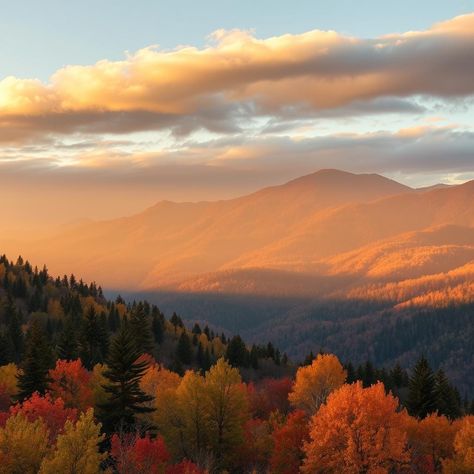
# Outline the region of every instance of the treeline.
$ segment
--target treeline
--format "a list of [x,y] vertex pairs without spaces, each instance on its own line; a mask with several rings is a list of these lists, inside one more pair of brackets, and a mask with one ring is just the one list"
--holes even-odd
[[223,333],[217,334],[207,326],[201,328],[198,323],[190,330],[186,328],[180,316],[175,313],[168,320],[158,307],[145,301],[127,303],[119,296],[113,301],[106,301],[101,288],[94,283],[87,284],[73,275],[55,279],[50,276],[46,267],[40,269],[19,257],[15,264],[2,255],[0,261],[0,364],[18,363],[26,356],[28,329],[36,325],[41,327],[47,338],[49,365],[57,359],[73,360],[79,357],[87,369],[106,360],[111,339],[123,323],[127,323],[139,346],[176,372],[182,374],[187,367],[207,371],[220,356],[226,355],[234,364],[256,370],[260,368],[275,375],[286,371],[280,367],[286,365],[289,359],[270,343],[263,345],[253,345],[249,350],[239,336],[228,339]]

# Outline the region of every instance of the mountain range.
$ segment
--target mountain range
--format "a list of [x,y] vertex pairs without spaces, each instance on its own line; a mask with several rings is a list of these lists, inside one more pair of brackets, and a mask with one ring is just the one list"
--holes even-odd
[[11,254],[26,253],[36,262],[47,262],[53,272],[60,274],[71,270],[87,279],[95,279],[109,288],[134,290],[155,289],[263,294],[281,294],[282,280],[299,293],[312,294],[319,291],[310,282],[317,277],[362,277],[370,281],[377,279],[399,280],[454,270],[472,260],[474,248],[474,181],[459,186],[413,189],[381,176],[373,174],[355,174],[334,170],[322,170],[313,174],[239,198],[225,201],[189,203],[160,202],[141,213],[123,218],[98,222],[88,221],[73,225],[45,239],[3,240],[2,247]]
[[[393,336],[387,335],[388,328],[408,324],[406,330],[412,335],[420,312],[434,314],[432,321],[442,318],[441,312],[464,306],[471,317],[474,300],[474,180],[458,185],[414,189],[377,174],[356,174],[335,170],[322,170],[315,173],[235,199],[210,202],[160,202],[136,215],[105,221],[86,221],[62,229],[46,239],[27,236],[13,241],[6,236],[0,241],[1,248],[10,255],[21,254],[40,264],[46,261],[51,274],[73,273],[77,276],[99,282],[110,292],[119,292],[130,297],[145,294],[164,308],[179,309],[186,319],[209,322],[219,329],[242,333],[250,341],[254,335],[271,339],[292,355],[301,355],[318,345],[344,354],[356,361],[371,357],[378,363],[399,361],[415,350],[423,350],[422,331],[407,347],[386,352],[374,347]],[[441,330],[450,335],[452,342],[472,332],[472,317],[461,336],[444,319],[436,327],[425,349],[433,355],[436,345],[432,340]],[[458,360],[449,350],[437,360],[453,373]],[[469,361],[462,359],[466,367],[474,365],[471,354]]]

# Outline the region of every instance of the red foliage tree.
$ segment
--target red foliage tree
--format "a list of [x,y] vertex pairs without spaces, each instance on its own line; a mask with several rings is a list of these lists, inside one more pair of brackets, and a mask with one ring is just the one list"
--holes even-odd
[[79,359],[74,361],[58,360],[54,369],[50,370],[49,375],[51,382],[49,386],[49,391],[53,398],[60,398],[64,401],[65,407],[74,408],[84,411],[93,405],[93,395],[90,384],[91,375],[83,366]]
[[42,396],[35,392],[30,398],[21,403],[16,404],[10,408],[9,414],[15,414],[20,413],[24,414],[29,421],[34,421],[39,418],[43,420],[49,431],[50,440],[53,442],[62,431],[67,420],[74,422],[77,420],[77,409],[65,407],[64,402],[61,398],[54,399],[48,394]]
[[152,474],[160,474],[164,472],[166,465],[170,459],[170,454],[164,442],[163,438],[159,437],[153,440],[148,436],[142,438],[138,435],[125,435],[121,436],[114,434],[111,440],[111,456],[115,459],[116,469],[119,474],[130,474],[146,472]]
[[300,466],[304,457],[304,442],[309,442],[309,421],[304,411],[298,410],[289,415],[285,424],[273,432],[273,450],[270,463],[272,473],[285,474],[298,474],[300,471]]
[[166,474],[205,474],[206,471],[199,469],[195,464],[188,460],[185,460],[177,464],[170,466],[165,470]]
[[284,414],[288,413],[289,409],[288,395],[292,387],[292,382],[290,378],[286,377],[280,379],[268,378],[263,380],[257,384],[250,383],[248,386],[248,392],[250,403],[250,409],[254,416],[258,418],[268,418],[270,413],[277,410]]

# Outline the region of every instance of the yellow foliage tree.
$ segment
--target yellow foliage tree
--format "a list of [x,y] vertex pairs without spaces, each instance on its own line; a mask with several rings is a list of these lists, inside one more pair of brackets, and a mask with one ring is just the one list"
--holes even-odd
[[205,381],[203,377],[192,371],[187,371],[182,380],[176,392],[180,422],[180,439],[182,443],[182,454],[187,457],[191,457],[195,459],[202,453],[205,448],[208,437],[207,428],[207,421],[205,409],[206,405],[205,388]]
[[148,393],[155,396],[154,405],[156,409],[152,414],[153,420],[159,431],[165,439],[166,443],[176,456],[181,452],[181,444],[179,438],[179,431],[181,427],[181,422],[179,416],[178,404],[176,392],[181,380],[179,375],[164,368],[159,369],[161,370],[149,374],[149,378],[144,383],[143,389]]
[[70,421],[66,421],[64,433],[58,436],[55,450],[53,454],[50,458],[45,458],[41,466],[39,474],[55,474],[59,473],[72,474],[96,474],[100,473],[100,463],[106,458],[107,454],[100,454],[98,448],[98,444],[103,440],[104,436],[100,434],[100,424],[94,423],[93,410],[89,409],[86,413],[82,413],[80,418],[75,424]]
[[9,416],[4,427],[0,429],[0,474],[13,474],[17,473],[26,474],[37,474],[42,461],[48,451],[49,436],[48,431],[44,423],[40,418],[34,421],[28,421],[24,414],[18,413],[19,414]]
[[357,474],[363,472],[369,474],[380,474],[393,472],[409,460],[405,429],[407,413],[398,411],[398,401],[391,394],[387,395],[383,384],[379,383],[364,389],[360,382],[350,385],[345,385],[331,394],[312,419],[310,429],[310,442],[306,443],[304,448],[306,456],[302,469],[302,473],[311,474],[333,472],[349,474]]
[[447,474],[470,474],[474,473],[474,416],[466,416],[461,421],[460,428],[455,437],[454,446],[455,454],[453,458],[443,461],[443,472]]
[[296,374],[296,379],[289,397],[290,403],[296,407],[303,410],[309,414],[314,414],[325,401],[330,393],[344,384],[347,374],[339,360],[335,355],[329,354],[319,354],[310,366],[300,367]]
[[95,406],[105,403],[107,400],[107,394],[104,389],[103,386],[107,384],[107,380],[102,373],[107,369],[106,365],[102,364],[96,364],[93,368],[90,379],[89,383],[92,391],[94,403]]
[[0,367],[0,386],[2,386],[7,394],[11,397],[14,397],[18,392],[18,388],[17,384],[19,372],[20,372],[17,366],[13,362],[8,364]]
[[232,367],[221,357],[217,362],[205,375],[205,403],[204,414],[208,421],[208,434],[211,448],[218,461],[224,464],[230,461],[237,448],[243,441],[244,424],[248,417],[248,402],[246,389],[242,383],[238,369]]

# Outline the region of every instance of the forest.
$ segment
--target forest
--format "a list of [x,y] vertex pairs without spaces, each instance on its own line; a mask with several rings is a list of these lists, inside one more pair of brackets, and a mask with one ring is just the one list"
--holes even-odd
[[[72,275],[54,278],[45,267],[38,269],[20,257],[14,263],[5,256],[0,257],[0,473],[163,473],[167,474],[228,473],[467,473],[474,472],[474,404],[441,369],[435,370],[423,353],[414,354],[409,364],[378,365],[371,360],[356,364],[350,358],[315,347],[300,361],[280,351],[274,341],[248,344],[239,335],[226,334],[196,322],[187,327],[183,317],[173,312],[168,319],[159,307],[146,301],[126,301],[119,296],[113,300],[106,299],[100,286],[86,283]],[[396,332],[385,336],[391,339],[403,332],[403,321],[398,322]],[[421,318],[419,324],[430,324]]]

